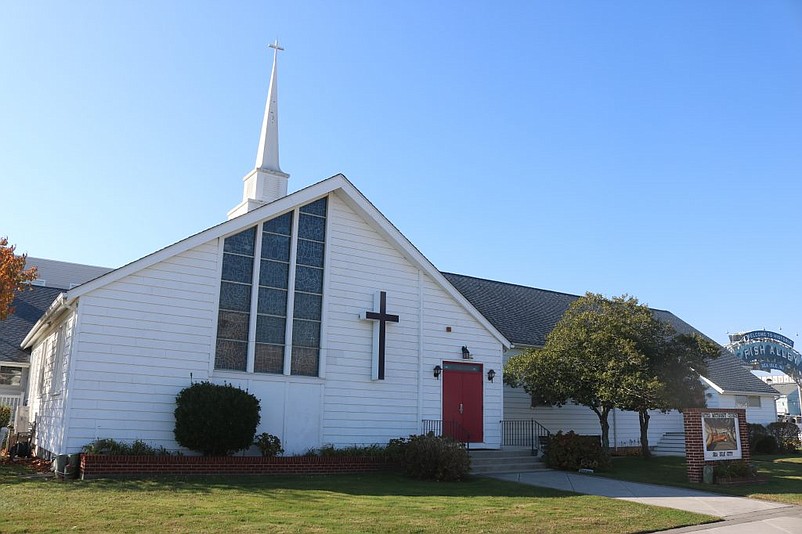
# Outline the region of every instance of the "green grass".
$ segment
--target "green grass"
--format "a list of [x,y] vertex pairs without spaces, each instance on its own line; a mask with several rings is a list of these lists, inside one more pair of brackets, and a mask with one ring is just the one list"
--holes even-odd
[[60,481],[24,478],[15,467],[0,466],[0,532],[208,532],[459,532],[628,533],[652,531],[713,521],[712,517],[599,497],[573,494],[490,479],[474,478],[462,483],[440,483],[413,481],[396,474],[346,475],[323,477],[229,477],[173,478],[136,481],[130,480]]
[[751,459],[758,469],[758,474],[769,478],[768,483],[731,486],[693,484],[688,482],[685,459],[680,457],[654,457],[648,460],[638,457],[614,458],[612,471],[599,475],[631,481],[686,487],[730,495],[742,496],[791,504],[802,505],[802,456],[756,456]]

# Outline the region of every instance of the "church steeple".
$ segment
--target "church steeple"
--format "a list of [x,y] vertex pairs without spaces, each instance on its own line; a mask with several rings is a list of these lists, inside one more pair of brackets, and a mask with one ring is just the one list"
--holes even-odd
[[289,175],[281,170],[279,164],[278,141],[278,102],[277,79],[277,62],[278,52],[283,49],[277,41],[269,45],[274,50],[273,63],[267,100],[261,130],[255,168],[243,178],[244,186],[243,201],[228,213],[228,219],[241,215],[286,195]]

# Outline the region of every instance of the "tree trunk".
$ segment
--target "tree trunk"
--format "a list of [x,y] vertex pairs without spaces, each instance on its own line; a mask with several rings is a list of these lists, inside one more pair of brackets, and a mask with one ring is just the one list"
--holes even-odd
[[599,419],[601,431],[601,443],[604,453],[609,455],[609,426],[608,417],[612,407],[603,407],[599,408],[593,407],[592,409],[596,414]]
[[650,416],[646,410],[640,410],[638,413],[639,417],[640,429],[640,438],[642,453],[643,458],[651,458],[651,453],[649,448],[648,435],[648,428]]

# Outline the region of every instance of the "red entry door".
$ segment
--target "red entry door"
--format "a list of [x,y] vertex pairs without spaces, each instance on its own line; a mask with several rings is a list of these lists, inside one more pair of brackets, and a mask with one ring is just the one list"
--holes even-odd
[[461,441],[468,440],[475,443],[483,441],[483,369],[481,364],[471,364],[452,362],[444,362],[443,367],[443,433]]

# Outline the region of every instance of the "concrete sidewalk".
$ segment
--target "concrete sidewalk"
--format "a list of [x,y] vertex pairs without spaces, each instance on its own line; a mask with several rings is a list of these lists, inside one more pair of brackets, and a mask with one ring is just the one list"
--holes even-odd
[[484,476],[520,483],[585,494],[597,495],[657,506],[661,506],[721,517],[725,522],[671,530],[666,532],[692,532],[701,531],[719,534],[748,534],[765,533],[802,534],[802,507],[740,497],[725,496],[699,490],[622,481],[598,476],[551,470],[513,474],[489,474]]

